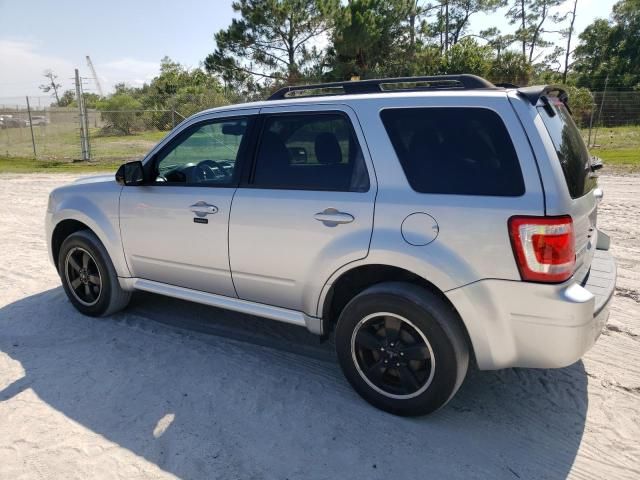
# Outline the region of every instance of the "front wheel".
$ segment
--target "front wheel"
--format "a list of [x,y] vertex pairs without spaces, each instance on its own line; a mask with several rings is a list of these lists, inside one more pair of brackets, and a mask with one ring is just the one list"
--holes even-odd
[[122,289],[119,283],[116,272],[105,248],[93,232],[85,229],[72,234],[64,240],[60,249],[58,260],[58,271],[66,294],[75,308],[85,315],[94,316],[105,316],[125,308],[129,302],[131,293]]
[[336,329],[336,349],[341,367],[347,379],[358,393],[371,404],[381,409],[398,415],[411,416],[431,413],[446,404],[459,388],[466,374],[469,356],[465,337],[456,314],[447,303],[433,293],[410,283],[390,282],[372,286],[352,299],[342,311]]

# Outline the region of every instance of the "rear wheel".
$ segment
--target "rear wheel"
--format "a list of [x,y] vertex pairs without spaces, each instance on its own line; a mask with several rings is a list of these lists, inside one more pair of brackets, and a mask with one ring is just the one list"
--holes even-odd
[[398,415],[420,415],[429,413],[445,405],[461,385],[467,370],[469,354],[464,335],[455,312],[438,296],[413,284],[393,282],[373,286],[353,298],[341,313],[336,330],[336,347],[340,364],[346,377],[359,394],[374,406]]
[[72,304],[83,314],[93,316],[99,316],[108,315],[126,307],[129,302],[131,293],[121,288],[115,270],[106,250],[98,238],[88,230],[82,230],[72,234],[63,241],[58,258],[58,271],[61,278],[64,290]]

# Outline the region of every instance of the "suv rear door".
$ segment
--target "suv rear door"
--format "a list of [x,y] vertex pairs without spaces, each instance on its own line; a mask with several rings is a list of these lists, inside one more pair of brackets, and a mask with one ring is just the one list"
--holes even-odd
[[286,105],[263,108],[260,115],[259,137],[255,142],[254,165],[234,195],[229,228],[230,263],[233,281],[239,298],[296,310],[315,316],[317,293],[333,272],[345,264],[367,256],[372,231],[376,181],[362,134],[353,111],[344,105],[304,106]]
[[[559,164],[571,200],[569,204],[567,213],[571,215],[574,224],[576,260],[575,277],[578,281],[582,281],[588,273],[597,243],[597,231],[596,227],[597,211],[597,198],[594,190],[597,186],[596,176],[591,169],[591,157],[582,137],[569,112],[560,99],[556,97],[546,97],[537,109],[555,149],[550,160]],[[601,191],[596,195],[601,196]]]

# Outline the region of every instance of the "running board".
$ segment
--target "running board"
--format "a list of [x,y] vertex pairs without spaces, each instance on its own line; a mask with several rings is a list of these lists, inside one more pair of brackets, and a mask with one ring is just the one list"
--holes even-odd
[[321,319],[309,316],[301,312],[283,308],[248,301],[190,289],[139,278],[130,278],[125,280],[130,288],[149,292],[198,303],[274,320],[294,325],[306,327],[311,332],[320,335],[322,334],[322,323]]

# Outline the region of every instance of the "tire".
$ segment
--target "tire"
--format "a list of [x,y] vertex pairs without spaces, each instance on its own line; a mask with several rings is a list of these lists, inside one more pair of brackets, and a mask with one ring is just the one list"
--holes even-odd
[[335,341],[338,359],[344,374],[351,385],[364,399],[377,408],[400,416],[415,416],[428,414],[444,406],[454,395],[464,380],[469,362],[469,351],[465,335],[458,316],[445,301],[435,294],[416,285],[399,282],[389,282],[375,285],[355,296],[341,312],[336,329]]
[[128,305],[131,297],[131,292],[123,290],[120,285],[115,269],[105,248],[95,234],[88,230],[82,230],[74,233],[65,239],[61,246],[58,258],[58,270],[65,293],[76,309],[87,316],[107,316],[124,308]]

